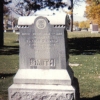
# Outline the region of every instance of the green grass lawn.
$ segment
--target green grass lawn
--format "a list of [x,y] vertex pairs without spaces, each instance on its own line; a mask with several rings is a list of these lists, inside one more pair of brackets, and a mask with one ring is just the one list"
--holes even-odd
[[17,42],[18,36],[16,34],[12,33],[5,33],[4,36],[4,47],[0,48],[0,74],[3,74],[1,73],[6,74],[11,74],[16,72],[18,68],[18,64],[19,66],[18,61],[19,51],[19,47],[18,40]]
[[98,34],[92,34],[88,32],[69,32],[68,36],[69,38],[69,56],[70,54],[69,62],[73,64],[79,64],[79,66],[72,66],[72,68],[76,77],[78,78],[80,88],[80,92],[81,100],[100,100],[100,33]]
[[[79,100],[100,100],[100,34],[92,34],[88,32],[69,32],[68,35],[69,53],[70,59],[69,57],[69,62],[72,64],[79,64],[79,66],[72,66],[71,68],[73,69],[75,77],[77,77],[79,82],[80,89],[80,93],[81,99]],[[19,62],[19,45],[17,41],[18,37],[16,34],[12,33],[5,33],[4,36],[4,47],[0,48],[0,100],[7,100],[8,95],[8,91],[7,90],[9,86],[13,83],[13,77],[17,70],[18,70]]]
[[90,98],[95,96],[100,95],[100,60],[99,62],[100,58],[100,54],[97,54],[93,55],[70,55],[70,61],[69,59],[70,63],[76,64],[75,63],[80,65],[78,66],[72,66],[72,68],[76,77],[77,77],[79,81],[81,97],[85,97],[89,98],[90,96]]

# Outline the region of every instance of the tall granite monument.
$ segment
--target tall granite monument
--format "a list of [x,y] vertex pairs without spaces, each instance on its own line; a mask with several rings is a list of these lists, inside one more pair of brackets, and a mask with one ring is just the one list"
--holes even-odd
[[62,19],[57,20],[57,15],[52,15],[54,16],[38,16],[24,17],[20,17],[19,20],[19,28],[20,32],[19,39],[20,52],[19,57],[19,69],[15,76],[13,80],[13,84],[9,88],[9,100],[79,100],[79,90],[78,83],[76,78],[74,78],[73,72],[68,64],[68,58],[69,60],[68,51],[67,31],[67,27],[69,26],[69,18],[67,15],[62,17],[64,18]]

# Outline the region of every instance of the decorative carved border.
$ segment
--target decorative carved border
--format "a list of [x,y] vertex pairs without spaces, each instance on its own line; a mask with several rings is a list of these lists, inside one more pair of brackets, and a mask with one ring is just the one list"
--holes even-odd
[[26,91],[22,92],[24,91],[20,92],[11,92],[10,95],[11,100],[74,100],[74,93],[62,93],[64,92],[60,93],[58,92],[59,93],[55,92],[45,92],[47,91],[43,92],[35,91],[31,92],[33,91],[29,92],[24,92]]
[[36,21],[36,25],[38,29],[44,29],[46,26],[46,21],[43,19],[39,19]]

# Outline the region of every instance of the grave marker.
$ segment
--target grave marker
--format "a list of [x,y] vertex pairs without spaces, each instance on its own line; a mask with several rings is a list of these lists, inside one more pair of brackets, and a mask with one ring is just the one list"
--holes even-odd
[[[29,19],[32,18],[32,24],[30,24],[30,22],[26,24],[23,24],[25,20],[22,22],[23,17],[20,18],[19,21],[20,32],[19,39],[20,52],[19,59],[19,69],[16,75],[15,75],[13,84],[10,88],[9,86],[9,100],[56,100],[79,100],[79,92],[77,87],[78,85],[75,81],[75,79],[72,71],[68,64],[68,57],[69,59],[68,52],[67,32],[66,28],[67,29],[68,24],[63,24],[56,22],[59,24],[54,25],[53,23],[52,25],[52,20],[50,20],[50,16],[35,16],[31,17],[28,17]],[[69,20],[67,15],[66,17],[66,21],[64,16],[63,22],[68,22]],[[53,21],[56,20],[57,16],[53,16]]]
[[98,33],[99,32],[98,27],[98,25],[96,24],[90,24],[91,33]]

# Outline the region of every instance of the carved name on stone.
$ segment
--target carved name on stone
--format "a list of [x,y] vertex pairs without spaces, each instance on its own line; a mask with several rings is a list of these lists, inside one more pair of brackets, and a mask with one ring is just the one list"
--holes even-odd
[[37,66],[45,66],[43,67],[49,66],[53,68],[55,68],[55,60],[53,59],[37,59],[31,58],[30,61],[30,67],[33,68],[37,68]]

